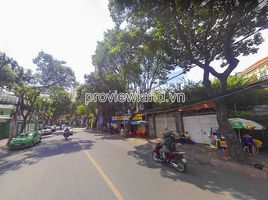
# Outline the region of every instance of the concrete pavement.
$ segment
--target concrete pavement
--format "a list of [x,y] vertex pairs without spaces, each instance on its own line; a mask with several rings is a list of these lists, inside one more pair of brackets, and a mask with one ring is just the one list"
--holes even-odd
[[[241,164],[231,161],[229,157],[225,154],[227,153],[216,149],[212,149],[208,146],[202,144],[190,145],[186,144],[186,145],[177,144],[177,150],[186,152],[186,158],[194,163],[205,165],[209,164],[221,169],[230,170],[253,177],[263,179],[268,179],[268,165],[266,164],[268,160],[267,154],[261,155],[252,155],[248,157],[251,163],[250,165]],[[147,144],[146,143],[150,144],[152,149],[153,149],[155,145],[159,142],[164,142],[161,138],[152,139],[132,138],[127,138],[126,140]],[[264,164],[263,170],[257,169],[253,165],[257,163]]]
[[1,139],[0,142],[0,152],[1,150],[1,149],[5,149],[6,147],[7,141],[9,140],[5,139]]
[[[151,157],[151,148],[147,143],[114,137],[104,136],[100,134],[89,134],[81,129],[77,129],[75,134],[69,140],[65,141],[62,135],[57,135],[47,136],[43,138],[42,143],[32,148],[15,151],[1,151],[0,154],[1,159],[0,164],[0,199],[25,199],[29,200],[36,199],[94,199],[98,200],[107,199],[119,199],[108,182],[109,180],[124,200],[179,199],[267,199],[267,181],[249,177],[233,172],[229,172],[212,167],[196,164],[190,162],[188,166],[188,172],[184,174],[180,174],[171,168],[162,164],[154,162]],[[98,167],[101,169],[102,173],[99,171]],[[108,180],[105,180],[105,175]],[[91,160],[88,155],[93,159]]]

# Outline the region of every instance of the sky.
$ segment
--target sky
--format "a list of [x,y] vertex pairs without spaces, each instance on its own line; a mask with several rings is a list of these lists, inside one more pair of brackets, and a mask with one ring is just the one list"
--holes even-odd
[[[103,40],[103,32],[114,27],[108,8],[108,0],[16,0],[0,0],[1,9],[0,14],[1,23],[0,40],[0,51],[5,52],[8,56],[13,58],[18,61],[19,65],[34,70],[36,66],[31,62],[41,50],[52,55],[56,59],[66,61],[68,66],[72,68],[76,75],[77,80],[82,84],[84,81],[84,74],[88,74],[94,70],[91,61],[91,57],[94,53],[96,48],[97,42]],[[256,54],[245,57],[239,57],[240,63],[233,73],[241,71],[264,57],[268,56],[268,30],[262,31],[265,42],[259,46],[260,51]],[[203,71],[196,67],[186,74],[186,78],[196,81],[202,80]],[[213,66],[219,66],[219,63],[214,63]],[[177,70],[173,74],[177,74]]]
[[113,28],[114,24],[110,16],[108,8],[108,0],[0,0],[1,9],[0,14],[1,23],[0,40],[0,51],[5,52],[10,57],[14,58],[22,67],[33,69],[37,67],[32,63],[32,59],[36,57],[41,50],[52,55],[56,59],[66,61],[68,66],[72,68],[76,75],[78,81],[83,82],[85,73],[89,74],[94,68],[91,63],[91,55],[94,54],[97,42],[102,40],[104,31]]

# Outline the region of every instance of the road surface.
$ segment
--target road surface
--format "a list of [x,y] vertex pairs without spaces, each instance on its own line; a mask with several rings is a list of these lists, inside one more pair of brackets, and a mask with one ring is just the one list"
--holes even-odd
[[209,166],[205,166],[189,163],[187,173],[181,174],[169,167],[153,161],[151,157],[151,151],[150,146],[141,140],[131,139],[123,139],[116,137],[104,136],[100,134],[91,134],[83,129],[75,129],[75,134],[65,141],[60,132],[49,136],[44,136],[41,143],[31,148],[19,150],[0,150],[0,200],[96,200],[173,200],[196,199],[200,200],[243,199],[250,199],[267,200],[268,194],[268,181],[251,178],[237,173],[216,169]]

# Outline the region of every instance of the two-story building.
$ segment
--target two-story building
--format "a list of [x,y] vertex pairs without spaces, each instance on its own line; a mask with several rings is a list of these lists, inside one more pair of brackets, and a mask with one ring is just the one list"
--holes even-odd
[[242,75],[246,78],[250,78],[254,81],[266,79],[268,78],[268,56],[258,61],[244,70],[243,72],[242,70]]
[[[10,128],[11,120],[11,114],[15,107],[15,105],[17,101],[17,97],[15,96],[11,93],[7,92],[0,88],[0,139],[3,139],[8,138]],[[30,131],[35,130],[38,128],[37,120],[35,118],[28,123],[27,124],[24,130],[26,132]],[[17,123],[16,134],[20,133],[19,132],[22,120],[21,116],[20,118],[19,116]]]
[[3,139],[8,137],[10,124],[11,116],[10,118],[11,111],[15,108],[13,107],[15,106],[11,105],[0,104],[0,139]]

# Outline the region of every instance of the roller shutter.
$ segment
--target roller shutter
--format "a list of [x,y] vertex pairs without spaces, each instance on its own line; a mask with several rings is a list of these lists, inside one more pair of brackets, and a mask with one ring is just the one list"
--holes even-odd
[[216,115],[212,114],[214,115],[202,115],[188,116],[184,116],[183,119],[184,131],[188,131],[191,137],[191,139],[198,143],[203,143],[208,144],[209,142],[209,135],[212,127],[213,128],[217,128],[218,126]]
[[173,130],[175,133],[176,129],[176,124],[174,114],[163,114],[161,115],[157,115],[155,119],[156,125],[156,136],[159,137],[163,137],[163,134],[162,134],[165,130],[166,126],[167,128],[168,126],[169,130]]

